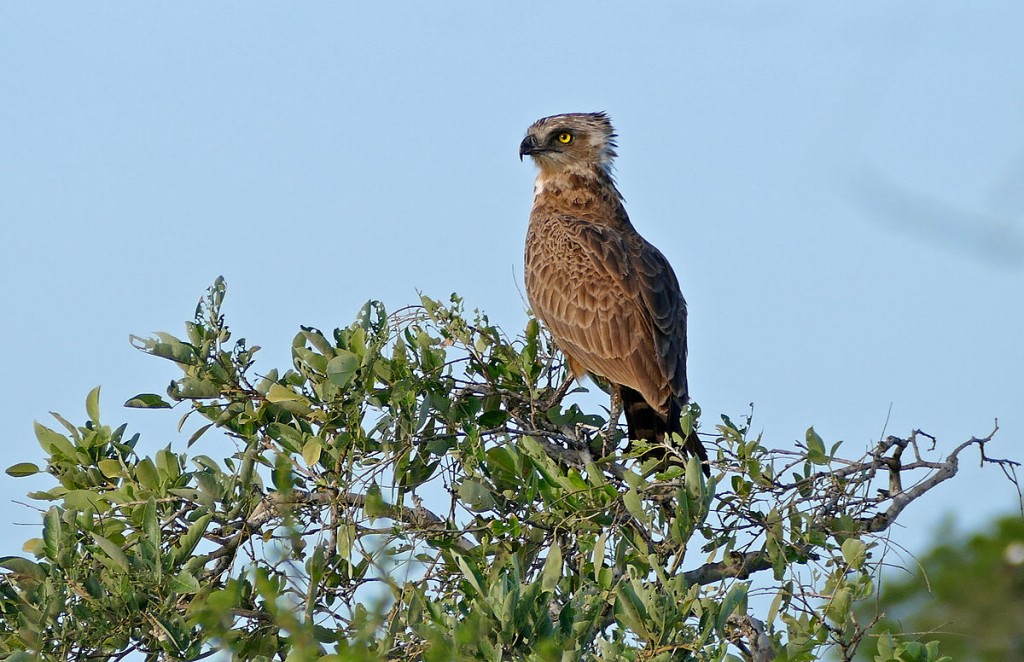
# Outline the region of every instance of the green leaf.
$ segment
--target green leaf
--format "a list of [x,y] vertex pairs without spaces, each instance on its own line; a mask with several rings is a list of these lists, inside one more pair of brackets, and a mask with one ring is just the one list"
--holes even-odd
[[853,538],[849,538],[842,543],[841,550],[844,559],[849,566],[853,569],[858,570],[862,567],[866,557],[866,545],[863,541]]
[[629,486],[635,490],[639,489],[647,483],[646,479],[633,471],[627,470],[624,473],[624,479]]
[[562,565],[562,554],[559,545],[553,544],[549,550],[546,558],[544,564],[541,577],[541,590],[545,592],[553,592],[557,586],[561,577]]
[[321,354],[326,356],[331,355],[335,352],[335,348],[331,344],[317,328],[301,326],[300,336],[307,341]]
[[824,443],[820,436],[816,433],[813,427],[808,427],[805,437],[808,450],[808,459],[812,464],[821,465],[828,464],[829,460],[828,456],[826,455]]
[[313,437],[308,441],[306,442],[302,449],[302,457],[308,467],[312,467],[318,463],[323,449],[322,441],[317,437]]
[[40,468],[36,464],[28,462],[23,462],[10,466],[6,471],[7,474],[13,477],[21,477],[30,476],[40,472]]
[[172,552],[174,564],[179,565],[185,561],[195,550],[205,533],[208,526],[212,520],[213,514],[206,514],[201,517],[191,524],[185,534],[180,537]]
[[158,451],[156,455],[156,465],[162,482],[173,481],[177,479],[181,473],[178,456],[167,447]]
[[475,512],[480,512],[492,509],[495,505],[495,500],[490,490],[485,487],[481,482],[473,479],[466,479],[458,486],[458,494],[460,499],[467,508]]
[[100,419],[99,399],[100,393],[100,387],[98,386],[91,390],[87,396],[86,403],[86,410],[90,420],[94,423],[99,423]]
[[464,576],[481,597],[486,595],[483,585],[482,577],[478,571],[461,555],[456,555],[457,562]]
[[219,385],[213,381],[191,377],[185,377],[172,383],[168,390],[168,395],[176,400],[197,399],[210,399],[219,397],[221,394],[221,389]]
[[704,476],[699,458],[695,455],[691,455],[688,459],[685,475],[685,481],[687,492],[697,500],[700,500],[704,492]]
[[716,624],[719,631],[722,631],[728,618],[735,612],[745,612],[745,608],[747,596],[748,585],[744,583],[737,583],[732,586],[721,604]]
[[616,593],[615,610],[622,623],[641,636],[647,635],[649,618],[647,610],[631,582],[624,581],[619,583]]
[[144,542],[140,547],[144,558],[151,562],[150,567],[158,581],[162,574],[160,547],[162,534],[155,497],[150,497],[144,507],[142,514],[142,529],[144,536]]
[[292,453],[299,453],[305,442],[304,434],[290,425],[273,421],[267,428],[268,433],[271,438],[279,442],[284,449]]
[[42,448],[47,454],[60,457],[67,460],[75,460],[75,448],[67,438],[60,434],[34,421],[34,428],[35,434]]
[[603,530],[597,539],[594,546],[594,554],[593,561],[595,573],[595,579],[599,579],[600,572],[603,567],[604,562],[605,550],[608,532]]
[[94,541],[103,551],[116,567],[126,572],[130,570],[130,563],[122,548],[108,539],[96,533],[91,533],[92,537]]
[[328,358],[311,350],[301,347],[293,348],[293,353],[295,357],[315,372],[322,374],[326,372],[326,367],[329,360]]
[[29,538],[22,546],[22,551],[35,556],[42,556],[45,552],[45,544],[42,538]]
[[275,453],[274,460],[274,467],[271,473],[271,479],[276,489],[284,494],[292,491],[296,484],[296,478],[294,468],[288,455],[285,453]]
[[164,617],[159,615],[155,615],[151,613],[150,618],[160,629],[163,633],[163,639],[179,651],[184,649],[185,645],[185,636],[180,627],[176,627]]
[[893,658],[893,652],[895,644],[892,634],[887,632],[878,638],[876,646],[879,656],[883,660],[889,660]]
[[338,527],[338,537],[337,544],[339,556],[343,559],[347,559],[351,556],[352,548],[358,537],[355,524],[350,523],[346,524],[340,524]]
[[143,512],[143,528],[147,541],[156,548],[159,548],[161,541],[161,530],[156,501],[154,497],[150,497],[146,503]]
[[124,407],[135,408],[171,408],[172,405],[163,400],[160,395],[149,393],[141,393],[131,398],[124,403]]
[[334,384],[340,388],[344,388],[352,378],[358,369],[361,363],[361,358],[356,354],[350,351],[342,349],[336,350],[337,355],[328,362],[326,372],[328,379]]
[[623,502],[630,514],[640,522],[648,522],[648,515],[643,509],[641,500],[638,493],[635,489],[631,488],[623,494]]
[[493,410],[483,413],[478,419],[478,424],[484,428],[494,428],[503,425],[510,417],[508,412],[501,410]]
[[67,429],[72,438],[76,443],[80,443],[81,437],[78,429],[68,421],[57,413],[51,411],[50,414]]
[[136,348],[149,354],[176,362],[184,366],[193,365],[197,362],[195,349],[191,346],[166,333],[158,333],[160,340],[152,338],[144,338],[133,335],[129,336],[130,343]]
[[376,483],[372,483],[368,488],[364,500],[364,512],[369,518],[384,517],[390,515],[390,509],[384,501],[380,488]]
[[412,456],[411,460],[407,459],[409,455],[402,456],[396,466],[396,477],[402,487],[415,487],[425,482],[433,475],[440,463],[440,458],[428,462],[424,460],[424,453],[420,452]]
[[913,641],[908,641],[902,644],[901,643],[902,653],[906,654],[900,656],[902,657],[909,656],[909,659],[916,661],[920,660],[923,662],[926,660],[926,649],[923,643]]
[[159,486],[159,479],[156,467],[151,459],[147,457],[140,461],[135,467],[135,476],[140,485],[152,490],[156,490]]
[[62,549],[61,541],[63,530],[63,523],[60,516],[60,510],[55,507],[51,507],[44,517],[44,523],[43,536],[45,552],[48,559],[55,560],[59,560]]
[[850,619],[850,606],[852,602],[852,593],[850,587],[844,587],[835,591],[826,609],[826,617],[830,618],[838,626],[842,626]]
[[[308,574],[308,581],[310,586],[319,586],[324,577],[325,565],[325,548],[324,544],[318,544],[306,564],[306,571]],[[313,620],[317,610],[317,592],[311,589],[307,594],[305,614],[307,622],[311,622]]]
[[64,496],[64,507],[77,510],[85,510],[89,508],[95,509],[98,513],[104,513],[109,510],[110,504],[107,498],[91,490],[85,489],[69,490]]
[[308,401],[303,395],[295,391],[280,384],[275,383],[271,385],[266,397],[269,402],[274,403],[292,401]]
[[199,581],[191,574],[183,570],[170,580],[169,584],[169,588],[173,591],[180,594],[192,594],[198,592],[201,587]]
[[106,478],[115,478],[119,476],[122,470],[121,463],[117,460],[108,458],[97,462],[97,466]]
[[40,565],[22,557],[10,556],[0,557],[0,567],[1,567],[23,577],[41,581],[46,578],[46,573]]
[[186,448],[190,448],[196,441],[212,427],[213,427],[214,423],[210,423],[200,427],[191,435],[186,444]]

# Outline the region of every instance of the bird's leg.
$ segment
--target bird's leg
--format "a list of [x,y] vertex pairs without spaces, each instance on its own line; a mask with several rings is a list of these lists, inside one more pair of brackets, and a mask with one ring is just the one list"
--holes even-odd
[[623,401],[618,389],[612,389],[610,397],[610,407],[608,420],[603,433],[597,436],[600,440],[601,446],[599,450],[600,457],[605,457],[610,454],[610,449],[614,447],[615,441],[615,437],[618,431],[618,427],[619,419],[623,411]]

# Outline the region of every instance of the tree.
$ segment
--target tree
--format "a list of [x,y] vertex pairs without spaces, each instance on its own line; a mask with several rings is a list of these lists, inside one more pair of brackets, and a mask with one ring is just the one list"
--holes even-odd
[[[984,462],[1010,466],[983,453],[994,433],[964,441],[934,460],[936,441],[922,432],[883,439],[857,459],[844,459],[811,429],[798,450],[768,450],[749,424],[723,415],[713,434],[713,478],[705,480],[695,458],[641,461],[624,453],[618,423],[565,402],[568,372],[535,321],[511,340],[479,313],[467,317],[455,295],[447,306],[430,299],[388,315],[378,302],[367,303],[352,326],[326,334],[304,326],[294,339],[292,368],[255,373],[257,347],[232,337],[221,312],[226,286],[219,278],[202,300],[183,340],[165,333],[132,342],[144,352],[176,363],[184,373],[162,395],[143,393],[125,403],[130,407],[178,408],[203,422],[184,445],[144,456],[136,451],[139,437],[101,423],[98,387],[88,395],[83,426],[57,416],[57,428],[35,425],[55,487],[29,496],[46,503],[41,537],[25,544],[31,558],[0,558],[0,650],[14,659],[118,659],[135,650],[149,659],[196,659],[225,648],[241,659],[462,659],[811,660],[830,647],[849,660],[867,629],[853,616],[851,604],[874,594],[878,539],[912,501],[956,474],[959,456],[977,446]],[[886,660],[938,660],[936,647],[898,641]],[[187,455],[204,434],[216,429],[202,444],[228,456]],[[684,430],[699,423],[696,404],[683,414]],[[41,470],[24,462],[7,470],[17,477]],[[650,450],[634,443],[634,457]]]
[[[882,647],[890,645],[885,633],[908,631],[939,641],[943,652],[958,660],[984,662],[999,662],[1024,659],[1024,540],[1024,517],[1016,513],[994,521],[988,530],[968,536],[959,535],[946,526],[931,549],[920,557],[905,564],[905,571],[888,569],[881,582],[877,603],[867,602],[857,609],[864,619],[880,613],[884,616],[876,627]],[[862,659],[872,659],[873,646],[864,646]]]

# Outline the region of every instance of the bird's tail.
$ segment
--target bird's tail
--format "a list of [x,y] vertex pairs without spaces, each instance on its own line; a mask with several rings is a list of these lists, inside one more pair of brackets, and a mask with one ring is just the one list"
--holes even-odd
[[[710,475],[707,452],[694,429],[687,434],[683,432],[680,419],[682,411],[681,404],[674,400],[671,404],[667,419],[663,417],[636,391],[628,387],[620,386],[620,394],[627,423],[627,433],[630,440],[638,439],[656,445],[662,444],[667,433],[676,433],[683,437],[683,452],[698,457],[702,464],[702,469],[705,475]],[[653,448],[649,455],[656,457],[664,457],[666,453],[663,449]]]

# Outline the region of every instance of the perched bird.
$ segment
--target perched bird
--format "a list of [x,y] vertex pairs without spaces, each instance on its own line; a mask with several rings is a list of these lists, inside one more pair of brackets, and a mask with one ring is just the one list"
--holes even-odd
[[548,329],[577,378],[589,374],[605,380],[620,396],[630,438],[660,444],[671,431],[684,436],[684,450],[705,462],[708,454],[695,433],[683,435],[680,423],[681,408],[688,402],[686,307],[675,273],[662,253],[642,237],[632,226],[611,172],[616,146],[612,124],[605,113],[581,113],[549,116],[532,123],[520,145],[520,158],[529,155],[539,167],[525,248],[525,279],[527,295],[534,313]]

